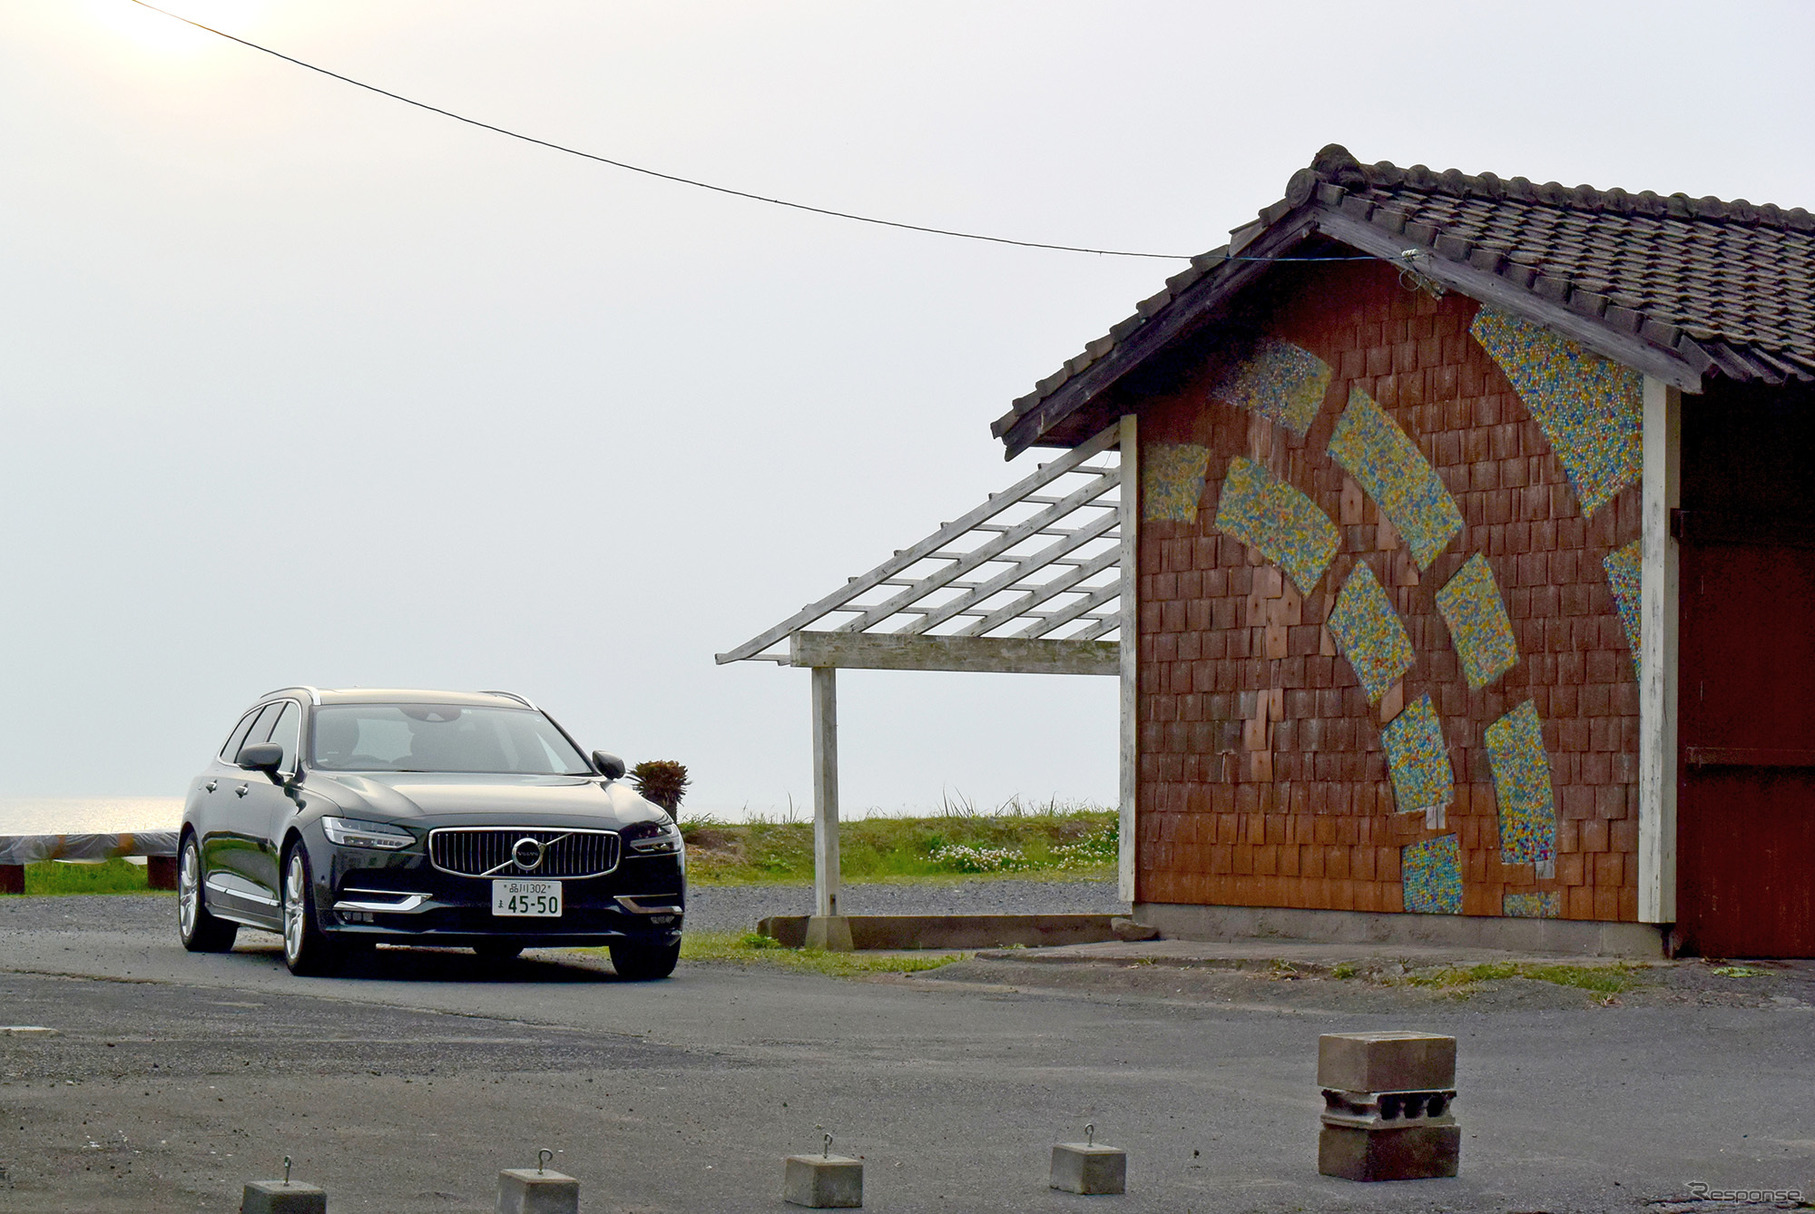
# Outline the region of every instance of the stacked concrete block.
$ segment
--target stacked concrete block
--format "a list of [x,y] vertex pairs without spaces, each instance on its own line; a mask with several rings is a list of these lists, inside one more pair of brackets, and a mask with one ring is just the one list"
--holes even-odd
[[1415,1032],[1327,1034],[1319,1038],[1318,1080],[1325,1102],[1319,1141],[1319,1170],[1321,1174],[1357,1181],[1401,1180],[1456,1176],[1458,1170],[1460,1133],[1451,1111],[1455,1097],[1455,1038]]

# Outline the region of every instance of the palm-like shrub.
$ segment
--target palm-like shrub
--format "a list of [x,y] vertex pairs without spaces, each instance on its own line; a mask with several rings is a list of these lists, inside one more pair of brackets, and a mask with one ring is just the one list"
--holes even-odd
[[690,781],[687,768],[675,760],[649,760],[638,763],[630,772],[630,778],[639,795],[662,808],[672,816],[676,814]]

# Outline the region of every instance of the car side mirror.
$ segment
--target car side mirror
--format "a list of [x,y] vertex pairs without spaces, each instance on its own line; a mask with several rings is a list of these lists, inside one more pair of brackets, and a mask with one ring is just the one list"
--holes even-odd
[[596,769],[609,780],[622,779],[627,769],[623,759],[602,750],[593,752],[592,757]]
[[241,749],[237,758],[237,765],[244,769],[260,771],[267,775],[274,783],[279,781],[278,772],[284,760],[284,750],[281,745],[269,742],[247,745]]

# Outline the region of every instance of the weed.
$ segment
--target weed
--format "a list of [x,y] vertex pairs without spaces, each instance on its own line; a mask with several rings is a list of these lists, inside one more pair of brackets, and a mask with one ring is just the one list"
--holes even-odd
[[1357,967],[1354,963],[1342,962],[1332,967],[1331,973],[1332,979],[1345,980],[1353,979],[1357,973]]
[[97,863],[74,863],[58,861],[46,861],[27,865],[25,869],[25,895],[141,893],[151,892],[148,887],[146,868],[120,857]]
[[1624,964],[1612,966],[1584,966],[1560,964],[1493,962],[1466,967],[1447,967],[1409,975],[1397,981],[1406,985],[1436,989],[1465,996],[1486,983],[1514,978],[1521,978],[1575,988],[1609,997],[1624,993],[1641,984],[1641,967]]
[[1765,971],[1741,965],[1714,966],[1712,972],[1718,976],[1727,977],[1756,977],[1767,976]]
[[681,957],[687,961],[762,964],[797,972],[810,972],[832,977],[852,977],[870,974],[922,972],[970,958],[971,953],[932,953],[921,955],[898,953],[878,954],[831,952],[815,949],[789,949],[770,938],[751,933],[686,932],[683,936]]

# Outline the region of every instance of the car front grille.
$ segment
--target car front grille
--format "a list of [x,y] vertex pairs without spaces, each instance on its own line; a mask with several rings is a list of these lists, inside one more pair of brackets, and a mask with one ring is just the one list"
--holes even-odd
[[[551,828],[486,827],[482,828],[444,828],[430,831],[429,856],[434,868],[457,875],[500,877],[582,878],[606,874],[618,867],[620,840],[616,832]],[[521,868],[513,857],[513,849],[523,839],[535,839],[542,847],[542,861],[532,869]]]

